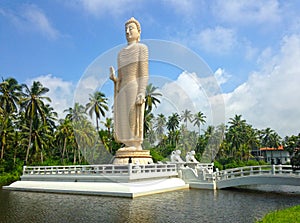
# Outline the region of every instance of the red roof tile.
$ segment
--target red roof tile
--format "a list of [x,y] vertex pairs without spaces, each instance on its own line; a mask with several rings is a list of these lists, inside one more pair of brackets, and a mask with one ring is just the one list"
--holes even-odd
[[277,148],[272,148],[268,147],[260,148],[260,151],[273,151],[280,150],[284,150],[284,149],[282,145]]

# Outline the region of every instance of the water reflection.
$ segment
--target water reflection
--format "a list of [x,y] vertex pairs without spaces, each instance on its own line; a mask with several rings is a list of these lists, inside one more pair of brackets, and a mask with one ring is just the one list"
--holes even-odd
[[132,199],[94,196],[88,196],[57,194],[7,191],[0,190],[0,222],[83,222],[186,222],[252,222],[261,217],[269,211],[290,206],[295,205],[300,203],[300,195],[294,195],[265,192],[235,190],[223,190],[219,191],[201,190],[185,190],[136,198]]

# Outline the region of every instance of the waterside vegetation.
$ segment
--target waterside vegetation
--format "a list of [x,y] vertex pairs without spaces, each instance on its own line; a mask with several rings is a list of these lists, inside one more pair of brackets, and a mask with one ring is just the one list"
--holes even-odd
[[298,205],[285,209],[281,210],[277,210],[269,213],[261,220],[257,221],[257,223],[293,223],[300,222],[300,205]]

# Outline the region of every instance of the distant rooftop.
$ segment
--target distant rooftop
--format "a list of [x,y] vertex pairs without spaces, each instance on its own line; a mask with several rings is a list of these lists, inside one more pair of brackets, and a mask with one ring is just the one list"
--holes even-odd
[[272,148],[268,147],[260,148],[260,151],[271,151],[280,150],[284,150],[283,146],[282,145],[277,148]]

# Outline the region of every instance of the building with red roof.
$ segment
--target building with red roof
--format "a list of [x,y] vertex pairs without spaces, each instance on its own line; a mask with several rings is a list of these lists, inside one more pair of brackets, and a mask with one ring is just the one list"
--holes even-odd
[[290,163],[290,155],[288,151],[284,150],[284,148],[282,145],[277,148],[264,147],[259,149],[260,153],[261,156],[265,158],[264,159],[267,163],[274,164],[283,164]]

